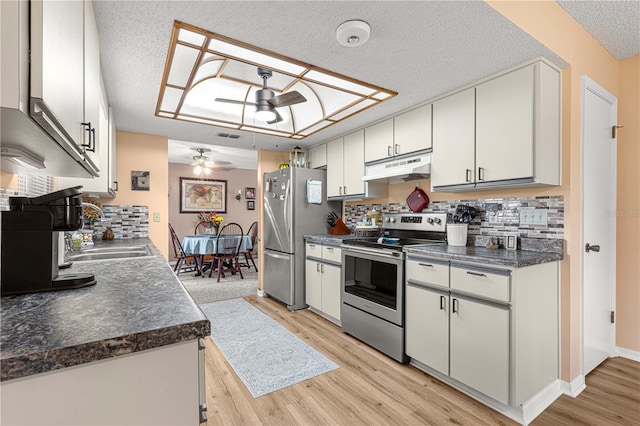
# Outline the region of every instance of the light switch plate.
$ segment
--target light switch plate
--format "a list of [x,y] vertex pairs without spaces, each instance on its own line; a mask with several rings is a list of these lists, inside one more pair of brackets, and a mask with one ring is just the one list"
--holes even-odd
[[526,208],[522,208],[519,210],[520,218],[520,225],[531,225],[546,226],[548,223],[548,213],[547,209]]
[[160,222],[160,213],[158,212],[154,212],[153,215],[153,222]]

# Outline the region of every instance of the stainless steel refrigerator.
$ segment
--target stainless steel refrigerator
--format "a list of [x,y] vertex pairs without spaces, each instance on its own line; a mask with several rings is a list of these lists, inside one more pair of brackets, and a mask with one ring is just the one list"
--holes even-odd
[[263,224],[264,260],[264,276],[263,287],[266,294],[286,304],[290,311],[306,308],[305,297],[305,254],[304,235],[321,234],[328,234],[327,216],[331,211],[341,207],[339,203],[326,201],[326,171],[312,169],[291,167],[264,174]]

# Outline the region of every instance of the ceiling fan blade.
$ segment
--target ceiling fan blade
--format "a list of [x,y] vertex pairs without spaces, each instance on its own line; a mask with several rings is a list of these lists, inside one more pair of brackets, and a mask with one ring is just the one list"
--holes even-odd
[[292,91],[274,97],[268,100],[269,104],[273,105],[275,107],[279,107],[288,106],[299,103],[305,102],[306,98],[301,94],[297,91]]
[[233,103],[231,104],[247,105],[254,106],[257,104],[250,102],[240,101],[236,100],[221,98],[215,98],[215,101],[218,102]]
[[273,113],[274,112],[276,116],[275,120],[269,121],[267,121],[267,124],[274,124],[283,121],[283,119],[281,115],[276,111],[278,110],[273,109]]

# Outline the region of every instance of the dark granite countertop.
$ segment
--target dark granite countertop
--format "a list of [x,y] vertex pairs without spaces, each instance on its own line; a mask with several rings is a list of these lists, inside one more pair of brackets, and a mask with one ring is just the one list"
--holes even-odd
[[62,273],[90,272],[96,275],[97,284],[86,288],[0,297],[0,380],[4,381],[82,364],[189,340],[207,337],[210,333],[210,323],[177,278],[164,258],[148,239],[97,241],[95,247],[108,246],[148,244],[154,256],[135,258],[76,262]]
[[358,238],[362,238],[361,236],[357,236],[354,234],[337,235],[325,234],[318,234],[316,235],[304,235],[305,241],[307,242],[321,244],[330,244],[338,246],[341,245],[344,240],[349,239]]
[[489,249],[484,247],[472,246],[452,246],[445,244],[440,245],[420,246],[403,249],[406,253],[426,256],[454,261],[470,262],[519,268],[533,265],[562,260],[563,256],[561,253],[516,250],[496,249]]

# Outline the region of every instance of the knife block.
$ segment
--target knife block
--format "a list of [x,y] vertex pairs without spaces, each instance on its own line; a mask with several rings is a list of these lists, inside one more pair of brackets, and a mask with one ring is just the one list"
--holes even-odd
[[337,219],[336,222],[336,226],[334,227],[330,227],[330,234],[333,235],[343,235],[350,234],[350,232],[349,228],[345,225],[341,219]]

